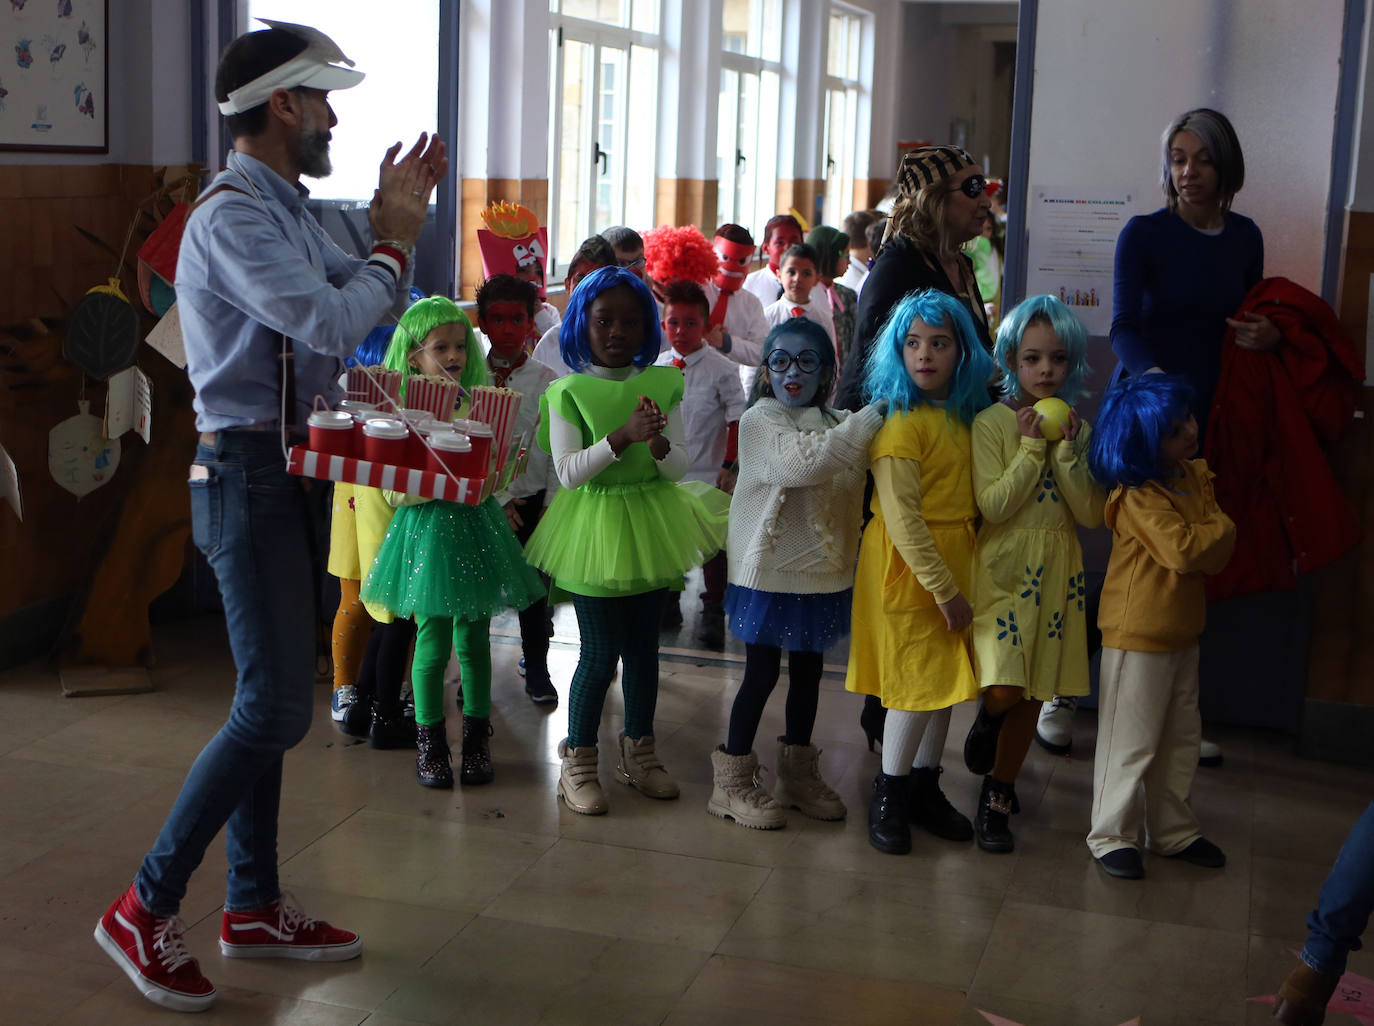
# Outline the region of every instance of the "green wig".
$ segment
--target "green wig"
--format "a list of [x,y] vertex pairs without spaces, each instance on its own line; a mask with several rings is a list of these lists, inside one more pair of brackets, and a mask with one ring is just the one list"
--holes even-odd
[[403,407],[405,402],[407,377],[417,372],[410,362],[410,357],[423,347],[425,339],[436,327],[451,323],[461,324],[465,334],[466,361],[458,382],[464,391],[470,393],[475,386],[488,384],[490,379],[484,355],[468,318],[452,300],[438,295],[418,300],[408,308],[398,323],[381,365],[388,370],[398,370],[403,373],[398,398]]

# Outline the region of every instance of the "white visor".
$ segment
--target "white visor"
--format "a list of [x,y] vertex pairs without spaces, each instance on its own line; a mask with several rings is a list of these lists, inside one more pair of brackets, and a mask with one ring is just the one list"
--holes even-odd
[[307,41],[306,49],[281,65],[229,93],[227,100],[218,104],[221,114],[226,116],[243,113],[266,102],[277,89],[311,88],[329,91],[351,88],[365,78],[363,73],[352,69],[354,62],[344,55],[336,43],[322,32],[308,26],[259,18],[267,25],[290,33]]

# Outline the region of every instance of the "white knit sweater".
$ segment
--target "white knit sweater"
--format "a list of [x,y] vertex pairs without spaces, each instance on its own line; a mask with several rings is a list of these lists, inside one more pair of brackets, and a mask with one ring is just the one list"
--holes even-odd
[[789,408],[772,398],[762,398],[741,417],[739,429],[739,474],[730,509],[728,544],[729,582],[761,591],[807,594],[838,593],[853,585],[861,520],[865,469],[869,466],[868,444],[883,423],[883,415],[872,405],[851,416],[845,411],[821,410],[816,407]]

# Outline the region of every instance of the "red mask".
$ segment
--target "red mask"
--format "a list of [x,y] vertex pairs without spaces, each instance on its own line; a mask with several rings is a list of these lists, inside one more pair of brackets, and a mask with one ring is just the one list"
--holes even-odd
[[724,293],[733,293],[741,288],[747,274],[747,268],[755,250],[754,246],[736,243],[722,236],[716,236],[713,240],[713,247],[719,260],[719,265],[712,279],[713,283]]

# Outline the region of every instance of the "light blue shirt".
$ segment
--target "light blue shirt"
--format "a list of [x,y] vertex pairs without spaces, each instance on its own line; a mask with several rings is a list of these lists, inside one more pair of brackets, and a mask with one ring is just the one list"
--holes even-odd
[[386,266],[348,255],[332,242],[305,206],[308,190],[290,183],[255,158],[231,150],[223,170],[208,187],[229,186],[204,202],[189,218],[179,252],[175,291],[199,431],[210,432],[279,420],[278,359],[281,333],[295,342],[296,421],[302,425],[317,393],[334,406],[341,396],[343,361],[381,320],[394,320],[408,305],[408,278],[399,284]]

